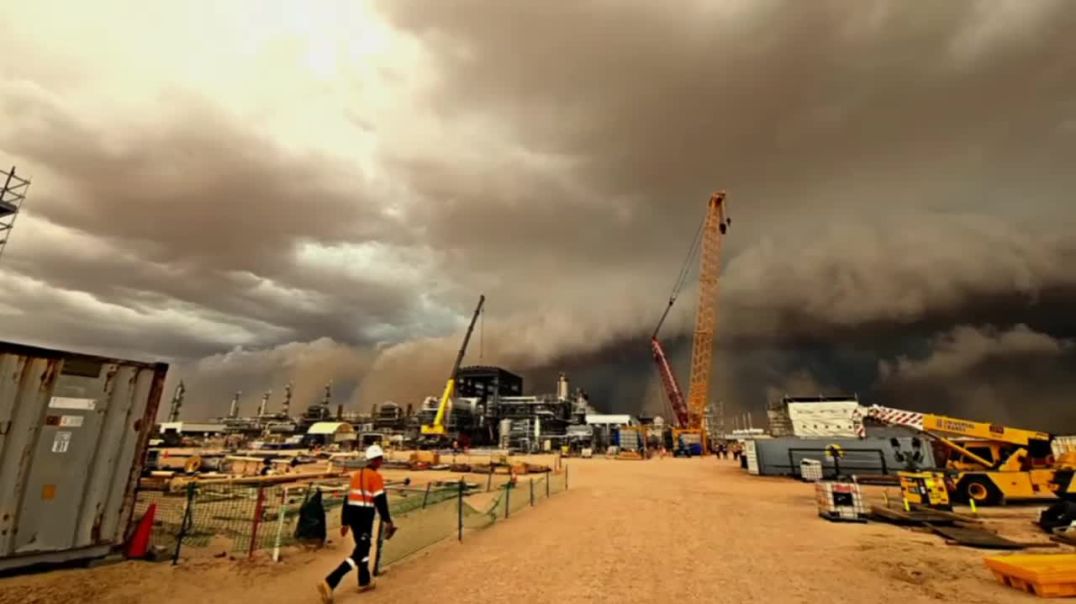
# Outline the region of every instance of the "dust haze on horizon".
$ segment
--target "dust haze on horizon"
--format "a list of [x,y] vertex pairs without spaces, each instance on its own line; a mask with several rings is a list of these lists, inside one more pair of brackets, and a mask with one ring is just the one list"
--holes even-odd
[[[504,365],[525,375],[530,391],[548,392],[562,370],[605,411],[663,411],[661,392],[646,345],[712,190],[727,190],[733,224],[725,243],[713,388],[730,412],[755,411],[783,393],[856,393],[865,401],[1076,433],[1076,202],[1076,36],[1076,5],[1062,1],[754,1],[654,3],[340,2],[137,3],[6,2],[0,30],[0,160],[34,179],[26,207],[0,265],[0,325],[4,339],[172,363],[169,386],[185,380],[189,418],[223,414],[234,390],[244,391],[244,412],[252,412],[262,391],[295,381],[295,405],[302,409],[333,379],[335,400],[355,409],[386,400],[412,404],[439,390],[479,292],[487,296],[487,310],[466,362]],[[663,331],[685,383],[695,300],[687,290]]]

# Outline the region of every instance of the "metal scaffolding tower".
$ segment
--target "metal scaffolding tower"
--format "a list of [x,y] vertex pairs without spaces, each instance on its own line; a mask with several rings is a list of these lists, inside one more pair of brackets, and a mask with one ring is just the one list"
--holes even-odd
[[5,182],[0,192],[0,259],[2,257],[8,241],[16,219],[20,211],[30,185],[30,180],[22,178],[16,175],[14,165],[9,172],[0,171],[0,178]]

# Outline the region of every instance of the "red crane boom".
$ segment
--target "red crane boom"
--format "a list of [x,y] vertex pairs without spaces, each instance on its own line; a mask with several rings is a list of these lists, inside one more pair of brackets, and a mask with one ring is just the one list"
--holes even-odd
[[688,409],[685,399],[669,363],[659,339],[655,335],[651,340],[651,347],[654,359],[657,365],[669,403],[675,416],[677,428],[687,428],[690,421]]

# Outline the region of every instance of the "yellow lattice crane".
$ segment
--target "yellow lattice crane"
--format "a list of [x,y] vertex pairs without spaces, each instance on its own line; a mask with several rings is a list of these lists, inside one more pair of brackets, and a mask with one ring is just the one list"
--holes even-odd
[[730,222],[725,213],[725,192],[718,192],[711,195],[702,233],[698,295],[694,336],[688,400],[692,424],[702,429],[702,420],[709,403],[714,336],[717,322],[718,287],[722,241]]
[[[708,428],[704,421],[709,404],[714,338],[717,321],[718,284],[720,271],[722,240],[731,222],[726,215],[725,206],[726,193],[722,191],[711,195],[702,225],[661,320],[651,340],[654,354],[672,408],[678,420],[673,432],[677,447],[686,447],[696,440],[705,453],[708,449]],[[686,277],[687,268],[695,252],[699,253],[699,283],[689,388],[686,413],[682,412],[683,404],[679,388],[657,337],[660,329]]]

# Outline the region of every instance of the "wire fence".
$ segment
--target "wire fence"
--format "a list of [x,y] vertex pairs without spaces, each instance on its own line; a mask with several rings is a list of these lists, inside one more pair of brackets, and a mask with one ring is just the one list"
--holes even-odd
[[[302,505],[316,494],[320,494],[327,536],[340,528],[342,506],[348,490],[346,477],[303,484],[269,485],[264,486],[192,482],[178,492],[143,490],[138,493],[134,516],[141,519],[153,505],[154,515],[151,545],[158,556],[170,558],[175,565],[183,557],[200,555],[253,557],[260,552],[270,552],[276,560],[282,549],[301,544],[319,546],[324,542],[304,542],[296,536]],[[406,558],[436,543],[450,539],[463,540],[468,532],[485,529],[568,489],[569,470],[565,466],[560,470],[542,474],[510,477],[502,484],[494,484],[492,473],[480,482],[470,483],[463,481],[433,482],[421,488],[398,486],[388,486],[390,511],[399,530],[392,539],[379,544],[375,557],[375,571]]]

